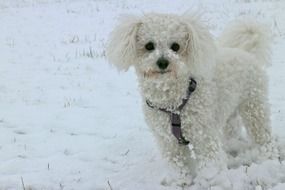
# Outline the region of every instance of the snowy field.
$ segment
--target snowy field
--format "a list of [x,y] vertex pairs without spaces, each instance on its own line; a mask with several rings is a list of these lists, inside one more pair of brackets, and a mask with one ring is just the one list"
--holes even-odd
[[135,73],[132,69],[126,73],[117,73],[115,69],[107,64],[105,57],[105,49],[108,35],[115,25],[120,13],[133,13],[139,15],[149,12],[159,12],[182,13],[188,10],[200,10],[213,34],[217,36],[228,22],[241,16],[250,15],[267,24],[272,30],[272,64],[268,71],[270,78],[270,97],[273,133],[285,142],[285,54],[285,0],[221,0],[217,1],[207,0],[178,0],[174,1],[168,0],[55,0],[0,0],[0,190],[161,190],[187,189],[192,190],[210,189],[215,190],[229,189],[238,190],[285,190],[285,162],[278,160],[271,160],[222,172],[220,183],[217,176],[212,177],[217,183],[207,187],[208,182],[198,181],[193,185],[186,188],[175,185],[162,185],[161,180],[173,172],[160,156],[153,138],[144,121]]

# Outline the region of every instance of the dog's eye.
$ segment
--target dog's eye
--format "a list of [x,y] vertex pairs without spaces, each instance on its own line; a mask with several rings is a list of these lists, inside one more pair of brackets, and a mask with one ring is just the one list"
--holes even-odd
[[154,44],[153,42],[149,42],[145,45],[145,49],[149,51],[151,51],[155,49]]
[[170,48],[174,51],[176,52],[180,49],[180,45],[178,43],[174,42],[171,46]]

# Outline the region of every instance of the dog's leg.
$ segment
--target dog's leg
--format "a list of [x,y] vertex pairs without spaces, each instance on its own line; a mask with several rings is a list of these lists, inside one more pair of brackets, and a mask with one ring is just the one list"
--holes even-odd
[[269,114],[269,109],[267,103],[256,98],[252,98],[254,99],[249,99],[241,105],[241,111],[240,111],[243,121],[248,133],[252,138],[254,142],[258,145],[257,147],[260,153],[259,157],[258,159],[262,160],[270,158],[271,159],[280,157],[279,156],[279,152],[274,140],[272,137],[271,132]]
[[165,186],[169,186],[174,184],[181,187],[190,185],[191,184],[193,179],[196,175],[196,165],[197,165],[195,160],[191,158],[191,153],[189,147],[184,145],[179,145],[176,138],[171,134],[166,133],[166,131],[160,132],[158,132],[154,131],[154,134],[158,143],[162,155],[175,170],[177,172],[169,174],[168,174],[162,179],[161,184]]
[[237,156],[239,152],[241,152],[244,148],[248,147],[248,141],[242,133],[243,125],[241,118],[239,114],[239,110],[235,110],[233,114],[231,114],[227,121],[223,131],[224,132],[223,145],[224,148],[227,153],[231,155],[229,156],[235,157]]
[[[214,132],[218,130],[214,127],[214,123],[209,123],[208,122],[209,126],[196,122],[195,123],[197,125],[191,127],[190,133],[191,139],[190,137],[190,141],[193,145],[196,156],[197,162],[197,175],[195,179],[194,178],[194,183],[199,184],[203,184],[204,189],[210,189],[216,185],[220,184],[227,189],[231,189],[229,186],[230,182],[226,175],[220,175],[222,171],[226,170],[227,162],[227,158],[225,153],[222,148],[222,144],[221,139],[219,135]],[[222,176],[220,178],[216,176]],[[201,121],[206,121],[204,120],[198,120]],[[188,135],[187,138],[189,139]]]
[[192,156],[190,150],[188,146],[178,144],[177,139],[171,134],[167,134],[167,136],[163,136],[160,132],[160,134],[155,134],[156,137],[162,154],[169,162],[173,164],[174,167],[178,168],[181,174],[186,175],[195,175],[196,168],[194,167],[196,166],[195,161],[191,156]]
[[213,164],[218,166],[219,167],[218,165],[224,165],[222,164],[226,162],[226,156],[222,148],[222,144],[220,136],[216,135],[215,134],[214,130],[207,128],[207,129],[203,126],[196,124],[196,126],[191,127],[190,141],[194,147],[194,151],[199,162],[199,168],[209,165]]
[[164,158],[166,158],[174,167],[179,169],[182,172],[180,173],[191,174],[191,175],[195,174],[195,165],[193,159],[191,159],[191,155],[189,147],[184,145],[179,145],[178,141],[177,140],[171,132],[171,127],[169,117],[169,115],[160,111],[155,110],[145,106],[144,108],[146,121],[150,128],[157,141],[160,148],[160,150]]
[[241,136],[242,127],[241,126],[240,120],[238,116],[238,112],[237,110],[232,114],[231,114],[229,118],[227,120],[226,125],[224,129],[224,134],[226,139],[229,140],[233,138],[237,139],[238,138]]
[[254,142],[260,145],[270,142],[271,138],[271,130],[269,120],[270,122],[269,116],[269,112],[267,103],[256,98],[251,98],[243,102],[240,106],[240,113],[247,131],[249,135],[253,138]]

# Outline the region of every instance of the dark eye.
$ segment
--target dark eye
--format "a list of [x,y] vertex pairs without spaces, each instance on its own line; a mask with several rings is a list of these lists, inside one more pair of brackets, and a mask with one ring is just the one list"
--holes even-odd
[[180,49],[180,45],[178,43],[174,42],[171,46],[171,49],[176,52]]
[[149,51],[151,51],[155,49],[154,44],[153,42],[149,42],[145,45],[145,49]]

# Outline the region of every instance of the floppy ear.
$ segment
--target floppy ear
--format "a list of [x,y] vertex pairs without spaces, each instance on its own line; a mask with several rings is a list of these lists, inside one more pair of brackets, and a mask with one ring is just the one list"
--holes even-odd
[[[188,62],[194,70],[194,72],[199,72],[207,70],[205,69],[210,69],[209,67],[213,64],[215,53],[216,48],[212,37],[208,29],[203,24],[198,15],[191,15],[187,14],[181,16],[182,22],[183,22],[187,25],[188,29],[188,35],[186,52],[187,54]],[[196,74],[200,74],[202,73],[198,73]],[[204,68],[207,67],[209,68]]]
[[111,34],[106,53],[108,61],[112,64],[116,66],[118,70],[123,70],[127,71],[130,66],[136,62],[136,36],[138,28],[140,24],[140,23],[139,19],[134,17],[135,16],[124,16],[121,20],[120,24],[117,26]]

